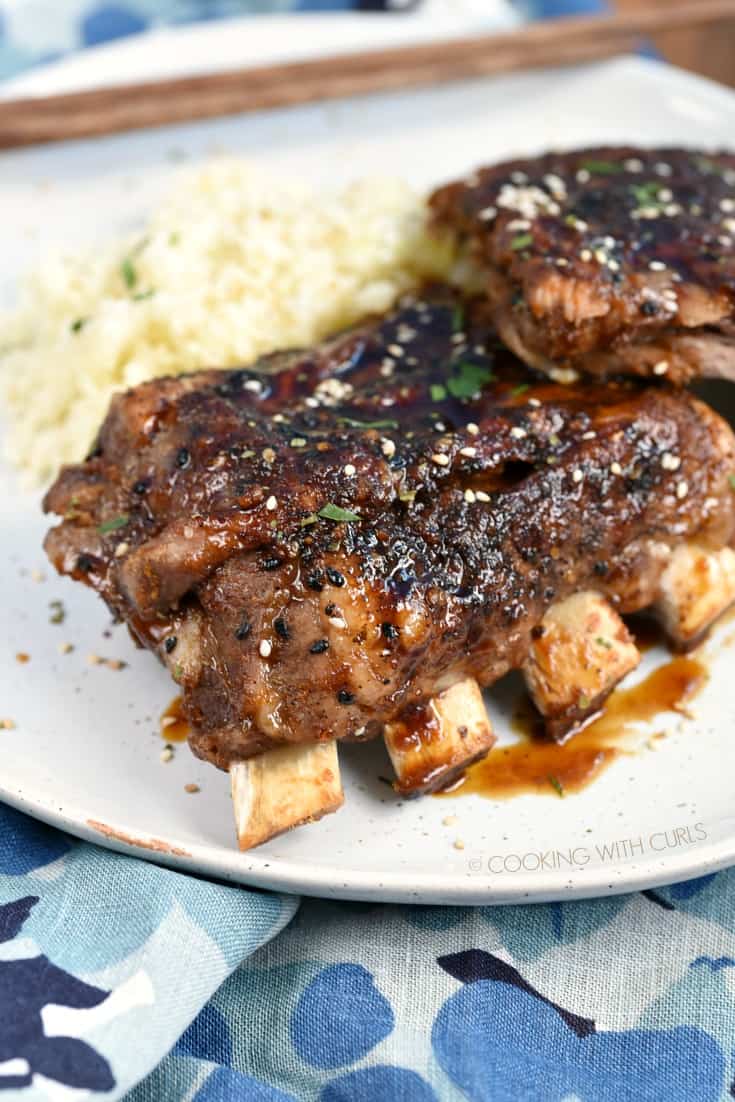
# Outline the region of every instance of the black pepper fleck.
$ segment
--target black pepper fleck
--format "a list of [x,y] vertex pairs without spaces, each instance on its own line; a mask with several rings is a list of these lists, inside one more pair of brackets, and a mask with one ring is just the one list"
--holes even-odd
[[354,694],[344,689],[340,689],[337,694],[337,699],[340,704],[347,705],[353,703],[355,698]]
[[318,654],[325,653],[329,647],[329,643],[327,639],[320,639],[313,643],[309,649],[311,654]]
[[174,635],[167,637],[164,642],[164,647],[167,654],[170,654],[175,648],[177,644],[177,637]]
[[326,573],[328,579],[331,584],[337,587],[343,587],[345,584],[345,577],[337,570],[328,566]]
[[274,621],[274,628],[277,634],[282,639],[287,641],[290,637],[290,631],[286,622],[281,616]]
[[314,572],[307,576],[306,583],[309,588],[318,592],[322,591],[324,587],[323,576],[322,571]]
[[383,622],[381,625],[381,633],[386,639],[393,640],[397,639],[399,635],[398,629],[392,624],[388,622]]
[[176,466],[183,469],[189,465],[190,459],[190,454],[187,448],[181,448],[178,452],[176,458]]
[[247,617],[244,617],[234,634],[236,639],[243,640],[250,634],[252,625]]

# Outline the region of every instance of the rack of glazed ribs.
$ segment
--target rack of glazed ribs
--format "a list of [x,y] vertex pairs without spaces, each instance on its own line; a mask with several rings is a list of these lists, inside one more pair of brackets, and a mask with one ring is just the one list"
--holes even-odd
[[[601,358],[581,359],[572,335],[583,319],[568,321],[566,369],[592,367],[597,377],[564,386],[545,375],[552,345],[543,314],[532,338],[544,354],[517,358],[525,349],[502,322],[510,292],[523,318],[536,316],[529,290],[543,281],[499,264],[491,235],[519,262],[568,283],[556,295],[577,297],[579,278],[564,231],[564,256],[551,233],[535,248],[545,215],[517,210],[519,190],[541,191],[562,210],[559,160],[545,158],[537,170],[487,170],[434,196],[436,216],[483,265],[474,293],[436,285],[400,302],[390,315],[367,322],[311,350],[279,353],[243,370],[211,371],[152,381],[115,397],[90,457],[62,471],[44,505],[64,519],[47,536],[46,549],[57,570],[95,588],[140,644],[156,652],[181,687],[193,751],[231,774],[239,843],[244,849],[338,808],[343,800],[336,744],[383,737],[396,773],[395,788],[406,796],[440,790],[490,750],[495,740],[480,691],[512,669],[520,669],[549,737],[565,739],[601,710],[610,691],[640,660],[621,615],[645,609],[657,615],[675,648],[695,645],[735,597],[735,437],[717,414],[654,368],[652,378],[601,378]],[[605,365],[641,370],[626,354],[647,339],[668,344],[672,364],[685,354],[671,348],[687,325],[677,296],[704,286],[714,296],[709,258],[700,281],[678,280],[673,236],[657,226],[643,261],[665,249],[670,283],[657,282],[654,301],[668,303],[661,315],[638,310],[644,325],[624,342],[615,327]],[[650,209],[684,204],[657,155],[610,150],[570,160],[585,189],[594,175],[579,159],[605,166],[596,216],[604,218],[607,188],[644,187]],[[624,258],[618,270],[599,259],[591,293],[611,304],[652,301],[650,286]],[[700,235],[700,248],[725,256],[717,316],[695,334],[724,341],[731,301],[732,246],[723,227],[718,244]],[[730,162],[712,157],[701,178],[722,206]],[[563,219],[571,234],[598,232],[588,210],[585,231]],[[598,327],[583,343],[588,351],[604,344]],[[502,207],[503,187],[514,187],[514,209]],[[515,353],[494,334],[496,323]]]

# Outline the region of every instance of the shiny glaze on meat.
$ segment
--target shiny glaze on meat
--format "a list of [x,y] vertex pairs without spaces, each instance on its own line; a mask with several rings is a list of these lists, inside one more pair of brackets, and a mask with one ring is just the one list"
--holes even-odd
[[341,336],[312,351],[280,354],[247,370],[212,372],[152,381],[114,398],[94,452],[85,462],[65,469],[46,497],[46,508],[66,518],[47,535],[46,548],[57,569],[95,587],[140,642],[157,652],[182,686],[195,751],[223,766],[283,741],[371,737],[387,722],[468,674],[486,685],[524,661],[532,631],[552,602],[580,589],[598,588],[625,611],[650,604],[670,547],[693,536],[717,548],[731,541],[735,523],[730,476],[735,470],[734,440],[728,427],[703,404],[660,383],[644,389],[628,381],[563,388],[529,372],[487,332],[480,311],[463,307],[448,291],[436,288],[387,316]]
[[674,383],[702,375],[735,376],[735,154],[608,147],[566,153],[554,153],[482,169],[435,192],[431,200],[436,223],[451,230],[484,272],[495,324],[505,340],[526,362],[543,370],[568,367],[602,375],[623,371],[643,375],[665,375]]

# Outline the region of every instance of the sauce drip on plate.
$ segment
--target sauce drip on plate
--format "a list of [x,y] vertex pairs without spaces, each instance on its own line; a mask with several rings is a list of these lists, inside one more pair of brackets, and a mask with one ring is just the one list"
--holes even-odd
[[189,724],[184,714],[182,704],[182,697],[176,696],[160,716],[160,733],[165,742],[182,742],[186,740],[190,732]]
[[690,656],[679,656],[657,668],[641,681],[631,687],[618,689],[608,699],[604,713],[563,745],[531,737],[538,722],[529,703],[524,702],[514,721],[514,728],[526,737],[519,743],[494,749],[487,758],[470,768],[464,780],[453,792],[473,793],[492,798],[505,798],[524,793],[541,793],[560,796],[584,788],[621,754],[631,752],[625,741],[633,734],[636,725],[668,712],[687,714],[687,704],[705,684],[708,674],[702,662]]

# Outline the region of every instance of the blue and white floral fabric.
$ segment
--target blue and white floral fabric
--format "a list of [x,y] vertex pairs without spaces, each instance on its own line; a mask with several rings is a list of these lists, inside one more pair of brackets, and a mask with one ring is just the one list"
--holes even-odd
[[653,892],[588,902],[504,908],[445,908],[333,903],[248,891],[178,874],[73,840],[0,804],[0,1096],[27,1102],[85,1097],[150,1102],[171,1100],[273,1102],[436,1102],[465,1099],[475,1102],[723,1102],[735,1093],[735,870]]

